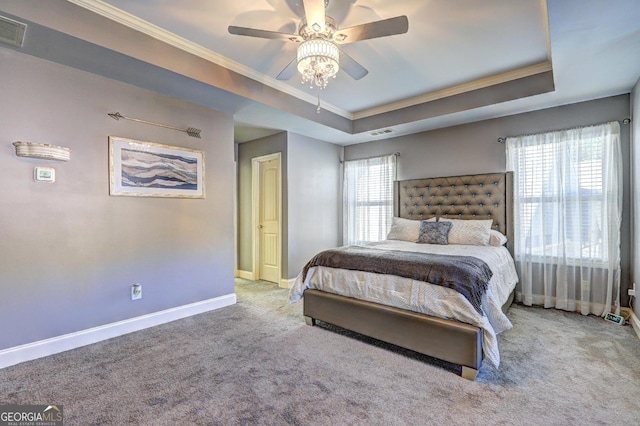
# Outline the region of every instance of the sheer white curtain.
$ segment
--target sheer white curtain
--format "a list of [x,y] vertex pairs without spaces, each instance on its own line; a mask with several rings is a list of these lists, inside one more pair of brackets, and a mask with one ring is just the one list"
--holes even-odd
[[388,232],[393,214],[393,182],[396,176],[396,154],[385,156],[344,162],[343,213],[344,220],[343,227],[343,237],[345,245],[358,244],[385,239]]
[[613,305],[619,314],[620,288],[620,231],[622,204],[622,159],[620,141],[620,129],[617,121],[606,124],[507,139],[507,168],[514,171],[515,258],[522,288],[517,297],[526,305],[535,304],[588,314],[604,315],[610,312]]

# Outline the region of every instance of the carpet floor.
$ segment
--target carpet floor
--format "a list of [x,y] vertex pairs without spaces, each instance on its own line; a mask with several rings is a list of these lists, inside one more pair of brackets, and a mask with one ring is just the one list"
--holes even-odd
[[640,341],[629,326],[621,327],[592,316],[513,305],[508,314],[515,328],[498,336],[502,362],[499,369],[484,365],[474,383],[452,373],[450,366],[325,325],[311,327],[304,325],[300,303],[288,304],[286,291],[272,284],[238,279],[236,285],[238,304],[0,370],[0,404],[62,404],[66,425],[437,425],[637,425],[640,418]]

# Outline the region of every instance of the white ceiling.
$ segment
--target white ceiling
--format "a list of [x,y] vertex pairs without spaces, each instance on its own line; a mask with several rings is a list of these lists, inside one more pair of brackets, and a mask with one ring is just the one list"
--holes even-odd
[[[342,71],[321,94],[323,108],[351,120],[376,115],[499,82],[546,67],[552,67],[555,91],[500,103],[427,117],[420,117],[388,126],[394,133],[376,137],[367,132],[351,134],[288,112],[283,112],[259,102],[250,102],[234,114],[236,122],[236,140],[243,141],[285,130],[340,144],[352,144],[516,113],[629,92],[640,75],[640,1],[627,0],[330,0],[327,12],[343,28],[402,15],[409,17],[409,31],[405,34],[357,42],[343,46],[343,50],[369,70],[369,74],[357,82]],[[315,105],[316,93],[300,83],[297,75],[286,83],[274,78],[295,57],[296,43],[231,35],[226,29],[230,25],[293,33],[304,13],[300,0],[139,0],[69,0],[77,4],[160,38],[209,51],[217,63]]]

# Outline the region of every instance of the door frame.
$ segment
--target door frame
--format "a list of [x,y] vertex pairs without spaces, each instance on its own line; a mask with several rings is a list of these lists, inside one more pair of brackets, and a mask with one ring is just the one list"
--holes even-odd
[[259,266],[260,256],[260,242],[258,237],[258,233],[260,200],[260,163],[278,159],[277,194],[278,192],[278,232],[277,257],[278,267],[278,286],[282,280],[282,185],[282,169],[281,152],[271,154],[252,158],[251,162],[252,166],[252,233],[253,275],[255,280],[260,280],[260,270]]

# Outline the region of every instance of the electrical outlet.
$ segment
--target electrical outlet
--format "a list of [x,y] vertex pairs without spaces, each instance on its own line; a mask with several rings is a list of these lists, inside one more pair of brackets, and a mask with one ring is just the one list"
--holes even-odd
[[628,289],[628,295],[631,296],[636,296],[636,284],[634,281],[633,286],[633,288],[632,289]]
[[135,300],[143,298],[142,297],[142,285],[140,284],[133,284],[131,288],[131,300]]

